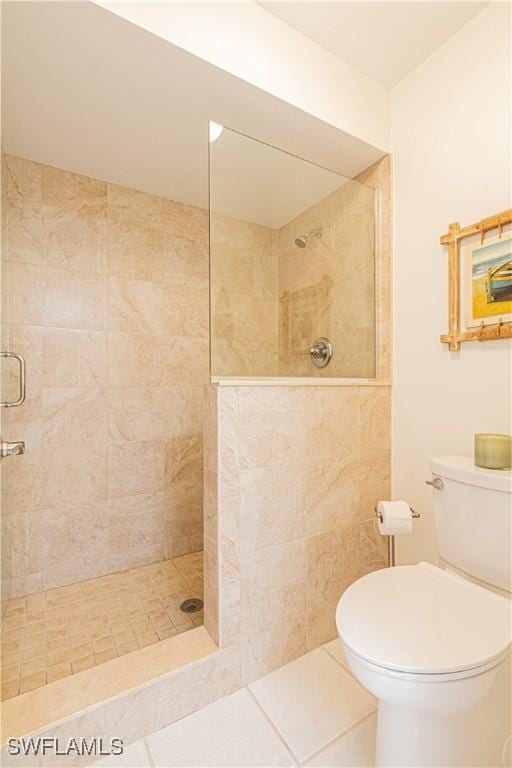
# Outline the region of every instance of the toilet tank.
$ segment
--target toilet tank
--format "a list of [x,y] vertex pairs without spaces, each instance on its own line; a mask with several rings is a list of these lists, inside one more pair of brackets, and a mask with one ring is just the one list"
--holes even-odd
[[442,488],[433,487],[434,507],[439,553],[442,561],[493,587],[512,592],[512,567],[511,563],[512,549],[512,475],[510,471],[484,469],[475,466],[472,458],[450,456],[433,459],[431,465],[433,479],[438,478],[442,481]]

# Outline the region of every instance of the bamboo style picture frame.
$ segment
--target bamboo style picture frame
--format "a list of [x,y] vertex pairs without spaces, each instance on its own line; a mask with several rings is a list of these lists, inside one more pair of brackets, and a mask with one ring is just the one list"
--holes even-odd
[[480,243],[484,243],[485,234],[496,229],[500,238],[504,226],[512,222],[512,209],[509,209],[462,228],[458,222],[449,225],[448,232],[440,237],[440,244],[448,246],[448,276],[449,310],[449,326],[448,333],[440,335],[440,341],[448,345],[449,351],[456,351],[460,349],[460,343],[464,341],[482,341],[512,338],[512,322],[505,322],[500,318],[494,323],[486,323],[482,320],[479,327],[472,329],[461,330],[461,306],[460,244],[463,239],[476,235],[480,235]]

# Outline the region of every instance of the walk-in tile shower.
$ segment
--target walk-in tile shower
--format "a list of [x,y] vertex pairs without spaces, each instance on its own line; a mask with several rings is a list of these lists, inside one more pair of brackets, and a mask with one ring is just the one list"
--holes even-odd
[[[184,600],[203,597],[202,566],[203,528],[202,481],[202,387],[209,381],[208,306],[208,214],[205,210],[7,154],[3,159],[4,198],[3,287],[3,343],[23,358],[26,371],[26,399],[19,407],[2,408],[2,440],[24,442],[25,452],[2,461],[3,696],[8,698],[181,632],[202,622],[201,605],[192,613],[179,609]],[[2,401],[12,403],[19,386],[18,365],[4,358]]]

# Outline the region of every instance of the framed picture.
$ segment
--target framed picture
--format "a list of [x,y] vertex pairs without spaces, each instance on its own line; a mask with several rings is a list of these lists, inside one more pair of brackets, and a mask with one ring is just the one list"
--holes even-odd
[[512,209],[508,209],[463,227],[457,221],[449,224],[448,231],[440,236],[440,244],[448,247],[448,332],[441,334],[440,340],[452,352],[457,352],[462,342],[479,342],[512,339]]
[[512,320],[512,232],[503,230],[501,236],[485,237],[483,243],[479,237],[461,248],[463,278],[462,283],[462,296],[463,318],[467,329],[493,324],[500,320],[505,323]]

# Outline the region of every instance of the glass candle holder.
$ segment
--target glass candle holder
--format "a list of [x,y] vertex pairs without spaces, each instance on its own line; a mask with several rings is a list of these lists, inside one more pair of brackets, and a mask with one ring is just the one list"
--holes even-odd
[[512,435],[476,433],[475,436],[475,464],[478,466],[491,469],[512,469]]

